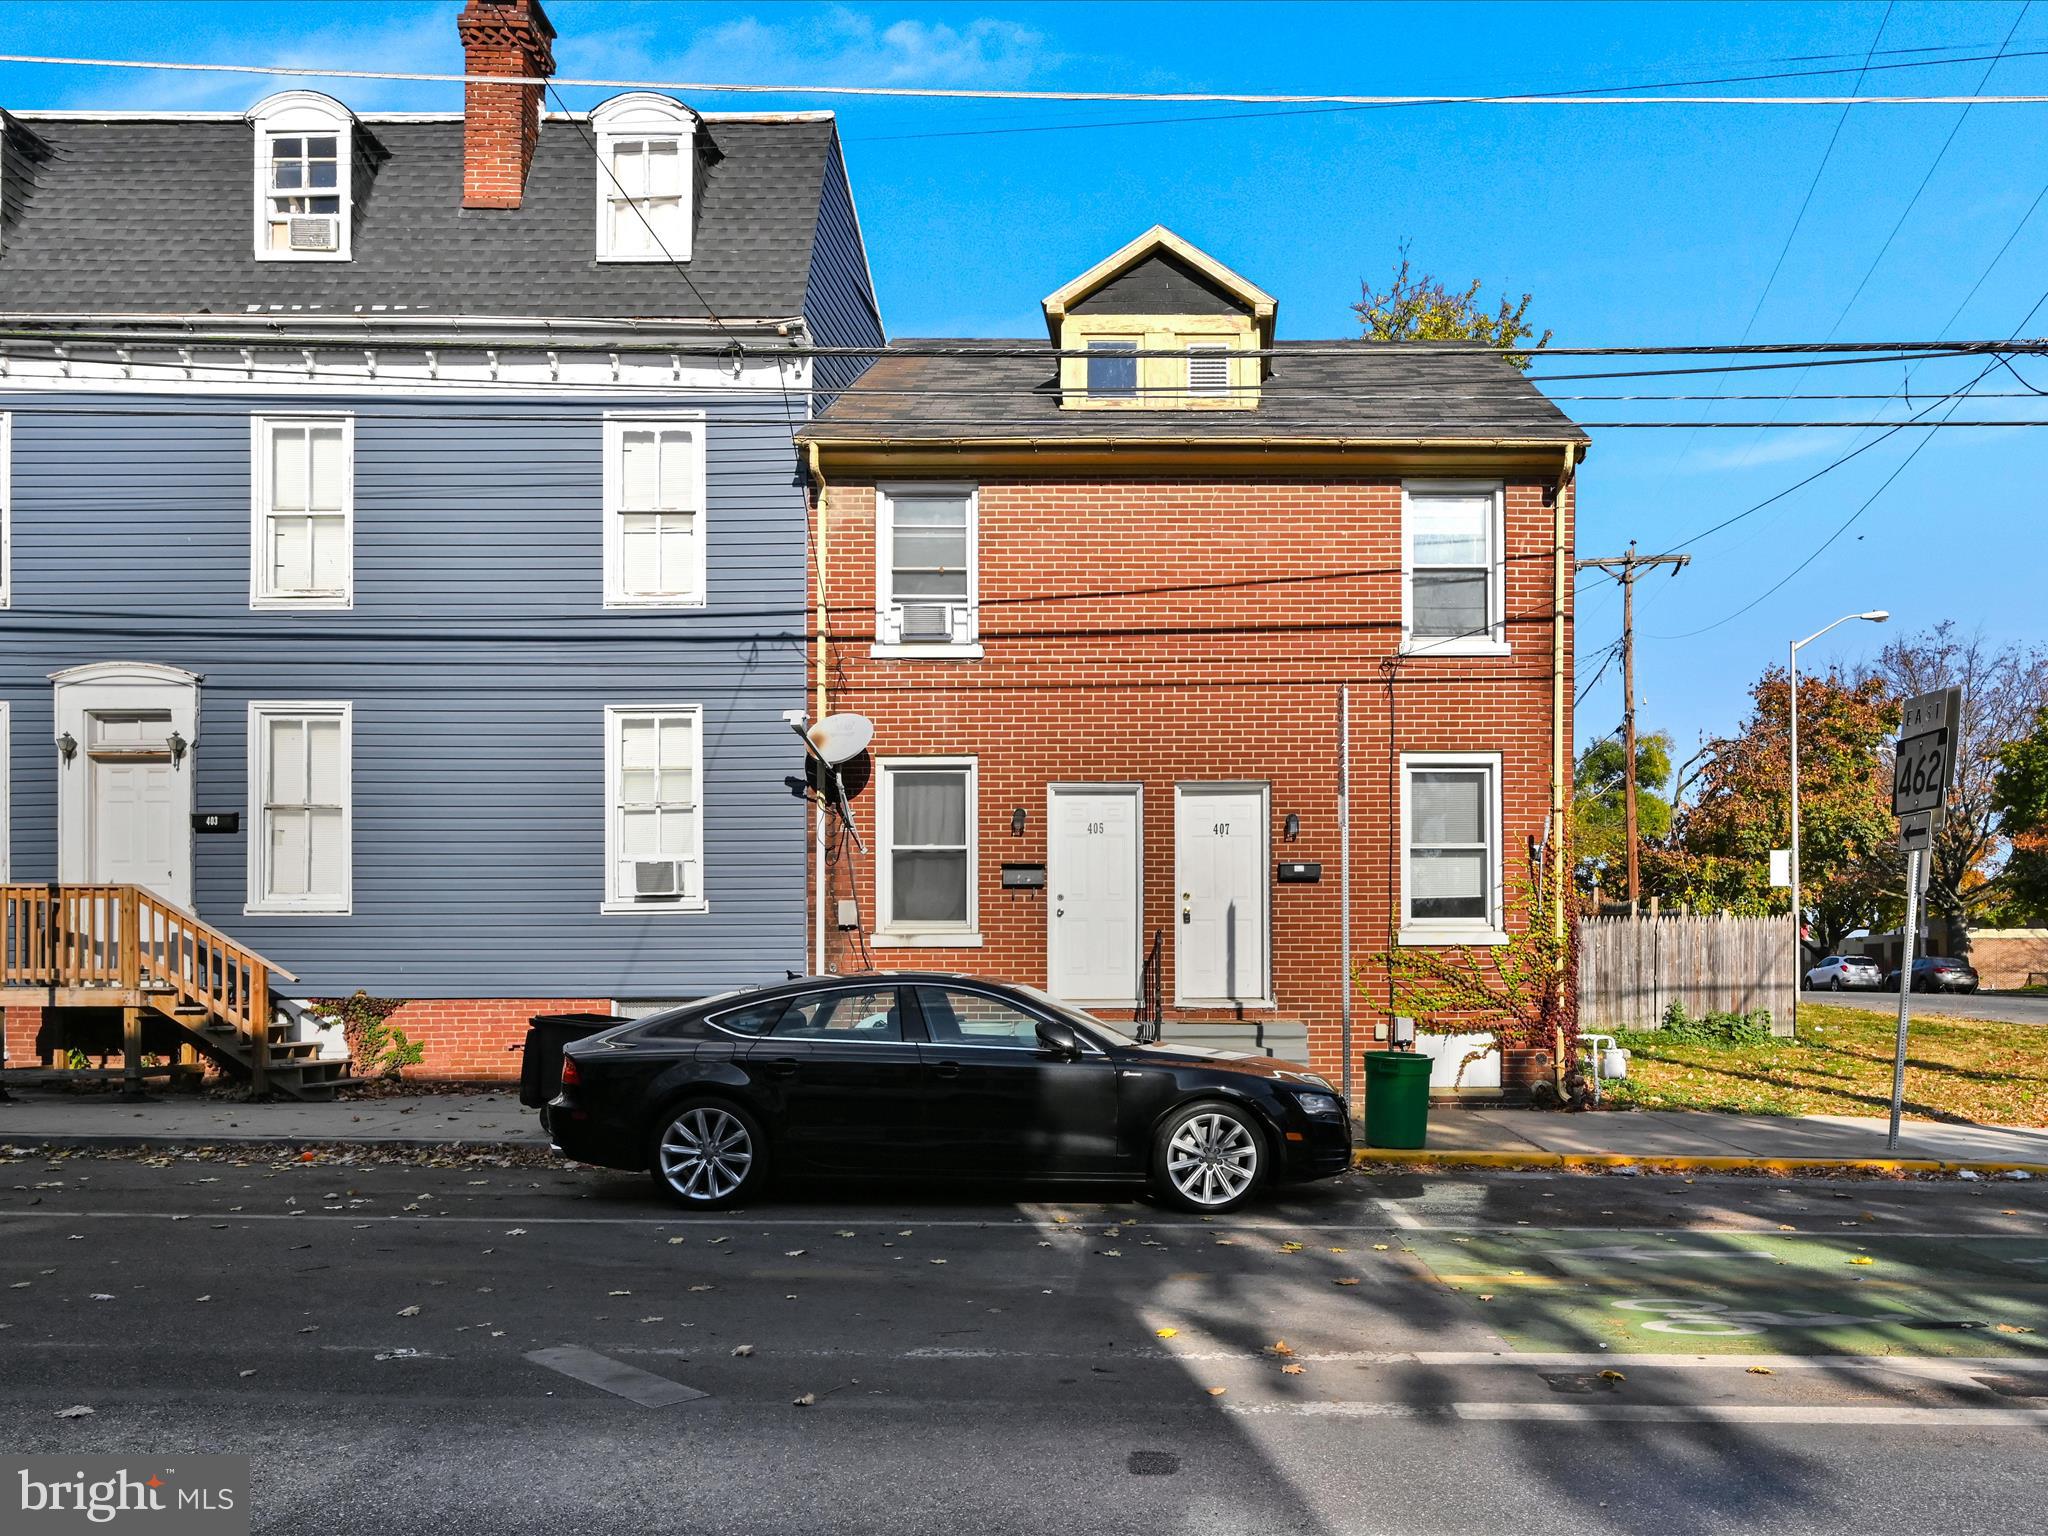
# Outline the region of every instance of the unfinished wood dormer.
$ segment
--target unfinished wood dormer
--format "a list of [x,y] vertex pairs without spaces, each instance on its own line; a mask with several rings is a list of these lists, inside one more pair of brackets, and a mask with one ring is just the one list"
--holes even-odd
[[1121,410],[1256,409],[1265,369],[1257,351],[1272,347],[1276,304],[1272,297],[1162,226],[1156,226],[1042,301],[1052,344],[1062,352],[1060,377],[1063,408]]

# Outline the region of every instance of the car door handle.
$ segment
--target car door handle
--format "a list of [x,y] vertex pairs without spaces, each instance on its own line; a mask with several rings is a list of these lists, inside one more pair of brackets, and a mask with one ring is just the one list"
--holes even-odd
[[800,1063],[794,1058],[776,1058],[762,1062],[762,1068],[770,1074],[781,1077],[795,1076]]
[[961,1065],[955,1061],[947,1060],[934,1063],[933,1070],[935,1075],[944,1078],[957,1078],[961,1072]]

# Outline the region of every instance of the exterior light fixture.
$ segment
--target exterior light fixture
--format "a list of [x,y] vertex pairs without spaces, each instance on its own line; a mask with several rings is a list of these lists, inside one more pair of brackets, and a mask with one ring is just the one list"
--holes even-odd
[[1293,842],[1298,839],[1301,827],[1300,814],[1290,812],[1285,817],[1283,827],[1284,841]]
[[78,743],[75,737],[67,731],[59,735],[56,740],[56,744],[63,762],[68,764],[74,759],[78,747]]
[[1027,812],[1021,806],[1013,809],[1010,821],[1010,831],[1013,836],[1023,836],[1028,820]]
[[182,734],[174,730],[170,734],[168,738],[168,744],[174,763],[181,763],[189,744]]

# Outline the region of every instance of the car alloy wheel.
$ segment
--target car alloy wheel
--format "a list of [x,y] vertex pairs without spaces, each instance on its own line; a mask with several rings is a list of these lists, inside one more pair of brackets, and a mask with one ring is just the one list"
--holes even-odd
[[655,1175],[664,1188],[684,1204],[708,1206],[721,1204],[733,1199],[748,1182],[755,1169],[758,1157],[756,1133],[748,1120],[735,1110],[716,1103],[700,1102],[683,1107],[666,1125],[655,1148]]
[[1235,1113],[1219,1108],[1203,1108],[1180,1122],[1168,1138],[1164,1158],[1164,1173],[1176,1196],[1192,1208],[1212,1210],[1236,1204],[1250,1193],[1260,1174],[1261,1148],[1257,1132]]

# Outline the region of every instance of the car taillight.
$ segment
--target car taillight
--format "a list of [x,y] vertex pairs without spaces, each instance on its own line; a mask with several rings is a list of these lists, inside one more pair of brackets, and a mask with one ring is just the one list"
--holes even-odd
[[562,1060],[560,1082],[564,1088],[580,1085],[580,1071],[574,1059],[565,1055]]

